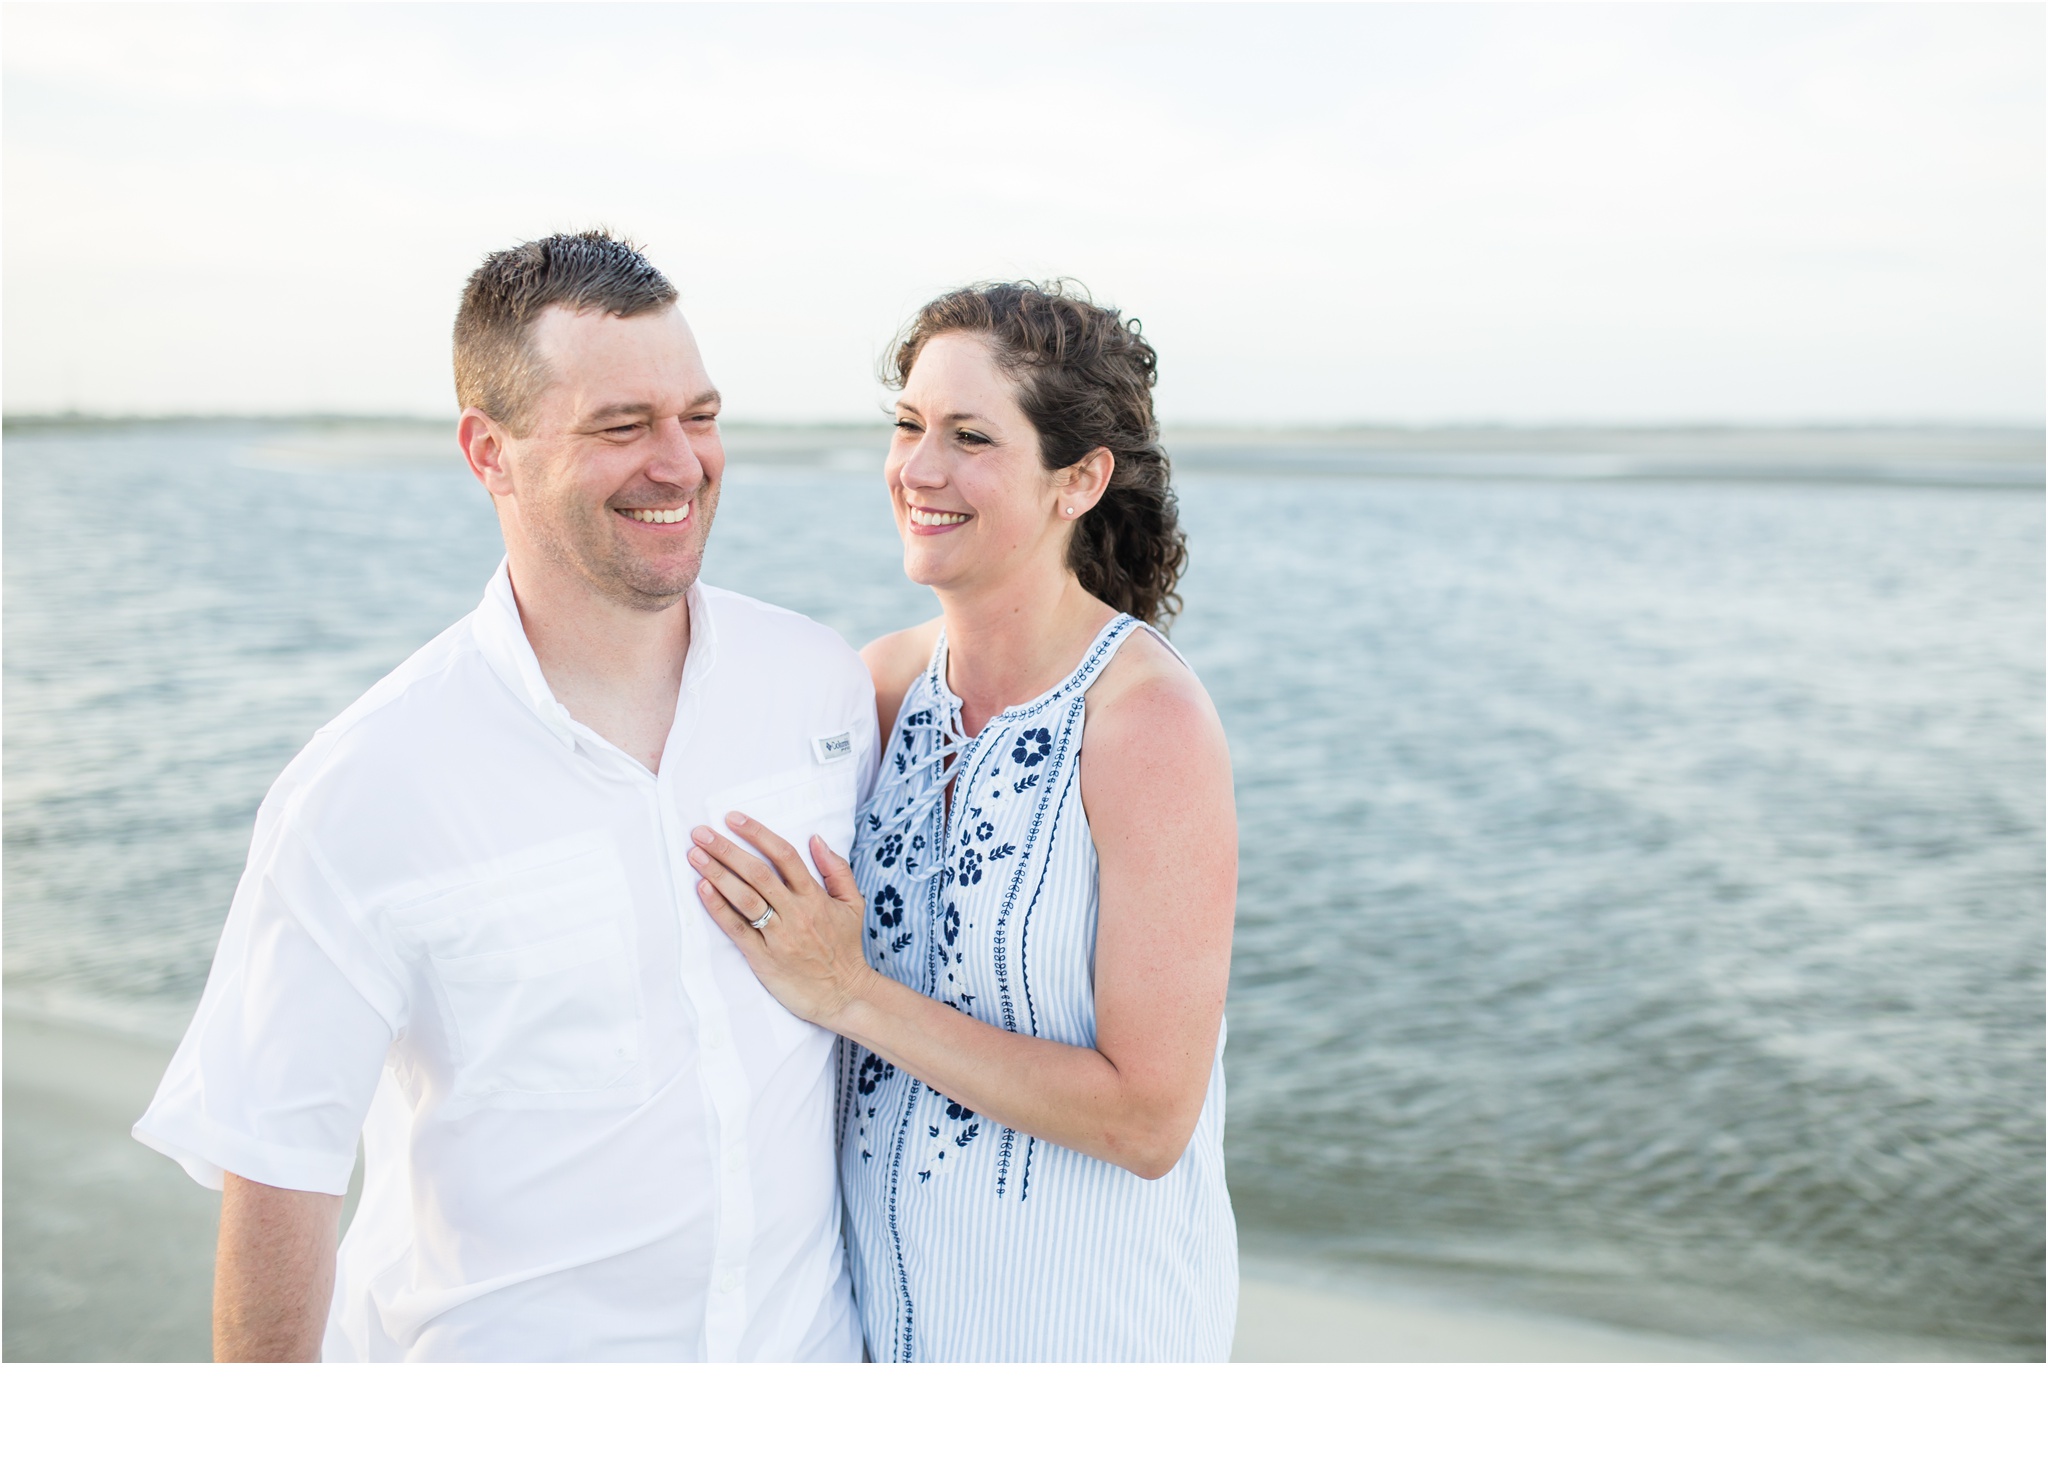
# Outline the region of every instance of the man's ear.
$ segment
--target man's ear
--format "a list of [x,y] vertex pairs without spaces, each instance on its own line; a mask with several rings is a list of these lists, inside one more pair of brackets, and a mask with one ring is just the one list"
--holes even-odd
[[509,496],[513,490],[505,455],[509,435],[501,425],[478,408],[463,409],[457,428],[458,443],[471,470],[486,490],[495,496]]

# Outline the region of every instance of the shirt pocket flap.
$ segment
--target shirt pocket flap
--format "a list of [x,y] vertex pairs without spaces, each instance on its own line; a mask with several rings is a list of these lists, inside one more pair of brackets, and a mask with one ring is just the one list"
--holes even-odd
[[761,824],[795,848],[813,877],[821,879],[807,843],[812,835],[820,836],[840,858],[850,857],[857,795],[857,770],[850,765],[800,769],[719,790],[707,801],[710,826],[759,853],[759,849],[724,823],[727,813],[738,812]]
[[615,1103],[633,1097],[642,1074],[642,1019],[633,909],[623,866],[610,840],[594,836],[543,844],[487,863],[458,883],[392,907],[388,918],[395,943],[422,966],[449,1022],[455,1096],[514,1104],[545,1104],[578,1094]]

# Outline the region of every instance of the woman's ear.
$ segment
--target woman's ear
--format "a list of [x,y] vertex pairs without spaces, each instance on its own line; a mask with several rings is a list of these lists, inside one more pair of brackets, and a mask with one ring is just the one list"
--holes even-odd
[[1074,465],[1062,471],[1062,482],[1059,492],[1060,517],[1070,520],[1077,519],[1095,506],[1105,492],[1114,470],[1114,456],[1107,447],[1099,447],[1092,450]]

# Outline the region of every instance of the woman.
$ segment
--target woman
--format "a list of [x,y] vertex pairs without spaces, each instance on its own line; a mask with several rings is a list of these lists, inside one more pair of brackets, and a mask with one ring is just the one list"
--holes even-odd
[[1150,402],[1157,357],[1133,324],[1058,285],[1001,284],[956,291],[925,306],[898,341],[890,385],[901,390],[886,475],[909,578],[934,589],[944,614],[866,647],[887,742],[849,863],[812,839],[821,888],[788,843],[740,815],[695,833],[701,897],[769,990],[795,1014],[843,1035],[841,1170],[853,1277],[871,1356],[879,1360],[1226,1360],[1237,1309],[1235,1230],[1223,1176],[1222,1020],[1234,910],[1236,842],[1228,747],[1202,686],[1160,634],[1186,554]]

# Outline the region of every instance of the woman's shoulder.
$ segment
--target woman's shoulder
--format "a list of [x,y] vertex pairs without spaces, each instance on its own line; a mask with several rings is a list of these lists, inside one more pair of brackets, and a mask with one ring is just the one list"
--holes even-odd
[[1087,746],[1094,752],[1148,752],[1147,763],[1162,755],[1168,762],[1228,758],[1220,720],[1201,680],[1154,631],[1141,626],[1126,636],[1087,693]]
[[1088,693],[1080,773],[1084,804],[1101,858],[1155,858],[1161,840],[1190,842],[1223,858],[1234,846],[1234,818],[1230,756],[1220,717],[1197,676],[1150,630],[1129,633]]
[[895,714],[910,686],[929,664],[943,623],[943,617],[935,617],[930,621],[887,634],[868,643],[860,653],[876,689],[878,712],[883,712],[882,725],[885,737],[893,724]]

